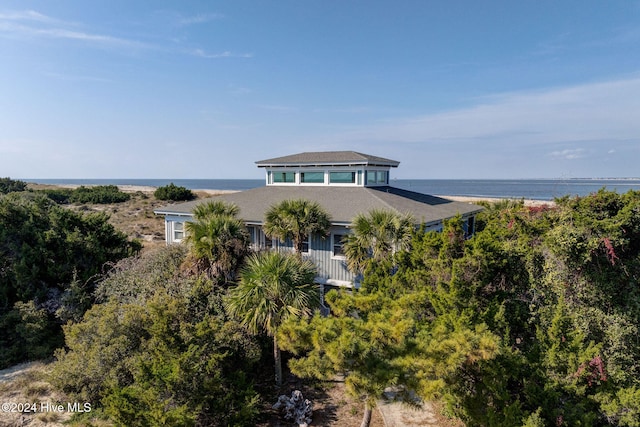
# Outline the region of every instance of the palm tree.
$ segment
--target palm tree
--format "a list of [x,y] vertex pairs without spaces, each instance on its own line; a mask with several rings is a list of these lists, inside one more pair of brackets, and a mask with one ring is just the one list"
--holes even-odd
[[227,216],[236,217],[239,213],[239,209],[236,205],[227,203],[223,201],[219,200],[209,201],[197,205],[193,210],[194,218],[197,220],[204,219],[210,216]]
[[285,200],[270,207],[265,216],[265,222],[263,228],[266,235],[272,238],[277,238],[282,241],[289,239],[293,242],[295,252],[300,255],[303,249],[304,243],[312,233],[316,233],[327,236],[331,223],[330,215],[316,202],[303,199],[294,199],[292,200]]
[[349,269],[355,272],[362,272],[368,260],[372,259],[378,261],[385,259],[397,251],[403,249],[409,249],[412,237],[412,232],[415,228],[413,219],[409,216],[383,210],[372,210],[368,215],[358,214],[351,225],[352,233],[347,236],[344,249]]
[[262,252],[251,256],[241,271],[239,285],[229,291],[226,307],[229,313],[240,318],[243,324],[253,333],[264,332],[274,339],[275,379],[278,386],[282,386],[282,368],[280,350],[277,339],[277,330],[286,319],[293,317],[308,317],[320,306],[319,286],[314,283],[316,268],[312,262],[294,255],[275,252]]
[[239,219],[233,216],[238,209],[232,205],[226,205],[222,202],[214,202],[195,208],[194,213],[195,221],[186,223],[187,236],[186,240],[190,247],[190,255],[196,272],[204,272],[209,277],[224,283],[234,281],[237,270],[248,253],[250,240],[249,235],[244,223]]

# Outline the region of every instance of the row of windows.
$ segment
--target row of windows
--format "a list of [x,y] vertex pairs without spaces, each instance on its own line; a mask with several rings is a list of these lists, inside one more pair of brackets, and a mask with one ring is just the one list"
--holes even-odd
[[[388,184],[388,171],[365,171],[359,170],[357,171],[330,171],[328,174],[328,180],[329,184],[353,184],[362,185],[363,179],[363,171],[365,178],[366,185],[384,184]],[[299,183],[310,184],[321,184],[325,183],[325,172],[321,171],[306,171],[302,172],[280,171],[268,171],[268,184],[281,183],[296,183],[296,174],[299,174]]]
[[[263,248],[270,249],[274,247],[274,241],[262,233],[259,233],[259,229],[253,226],[249,226],[248,228],[251,244]],[[344,257],[344,252],[343,247],[346,240],[347,234],[337,234],[335,233],[331,235],[332,241],[331,240],[332,255],[335,257]],[[184,222],[175,221],[173,224],[173,241],[178,242],[184,239],[185,233]],[[465,225],[465,235],[470,236],[474,234],[475,230],[475,217],[469,217]],[[308,238],[303,242],[302,251],[304,253],[309,253],[310,249],[310,239]],[[291,246],[290,242],[283,246]]]
[[[274,242],[271,238],[259,232],[259,229],[253,226],[249,226],[248,228],[251,244],[261,248],[270,249],[277,245],[278,241]],[[344,256],[343,246],[347,234],[332,234],[332,248],[333,256],[338,257]],[[179,222],[175,221],[173,224],[173,236],[175,242],[179,242],[185,237],[184,222]],[[310,239],[308,238],[303,242],[302,251],[304,253],[309,253],[310,249]],[[291,246],[291,242],[282,246]]]
[[[276,246],[292,247],[292,242],[286,242],[282,244],[277,240],[274,242],[271,238],[260,232],[258,227],[251,226],[247,227],[249,231],[251,244],[259,248],[271,249]],[[331,235],[332,241],[332,248],[333,256],[338,257],[344,256],[343,246],[347,235],[345,234],[334,234]],[[302,244],[302,253],[309,253],[311,245],[310,243],[310,239],[307,235],[307,239]]]

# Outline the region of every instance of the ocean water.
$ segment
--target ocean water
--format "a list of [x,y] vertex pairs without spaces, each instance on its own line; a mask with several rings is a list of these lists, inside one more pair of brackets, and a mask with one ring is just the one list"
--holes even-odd
[[[542,200],[552,200],[566,195],[573,196],[584,196],[597,191],[602,188],[620,193],[624,193],[630,190],[640,190],[640,179],[516,179],[512,180],[412,179],[400,179],[391,181],[391,186],[427,194],[459,196],[473,196],[497,198],[518,198]],[[167,185],[172,182],[176,185],[191,189],[244,190],[264,186],[266,182],[262,179],[119,179],[22,179],[25,181],[46,184],[107,185],[129,185],[157,187]]]

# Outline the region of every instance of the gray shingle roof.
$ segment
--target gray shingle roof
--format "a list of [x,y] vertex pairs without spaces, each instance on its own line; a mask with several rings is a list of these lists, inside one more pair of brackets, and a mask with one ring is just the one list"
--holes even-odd
[[[430,223],[453,217],[458,214],[465,215],[481,211],[482,207],[468,203],[451,201],[447,199],[400,189],[391,186],[369,188],[365,187],[267,186],[240,192],[220,195],[213,198],[236,204],[240,210],[239,216],[248,223],[262,223],[266,211],[271,206],[283,200],[301,198],[316,201],[331,215],[333,223],[349,224],[358,213],[366,214],[374,209],[388,210],[400,213],[408,213],[419,223]],[[172,214],[185,215],[190,214],[195,205],[212,199],[202,199],[190,202],[167,206],[154,211],[158,214]]]
[[399,162],[393,160],[352,151],[329,151],[325,152],[305,152],[281,157],[258,161],[256,163],[258,167],[279,166],[301,166],[324,165],[361,165],[397,167]]

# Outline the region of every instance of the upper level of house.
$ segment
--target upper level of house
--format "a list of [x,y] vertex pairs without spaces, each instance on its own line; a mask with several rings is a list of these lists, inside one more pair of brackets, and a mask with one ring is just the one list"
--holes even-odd
[[266,169],[266,186],[322,186],[373,187],[389,185],[389,170],[398,166],[399,162],[393,160],[352,151],[330,151],[328,152],[307,152],[281,157],[264,160],[256,162],[257,166]]

